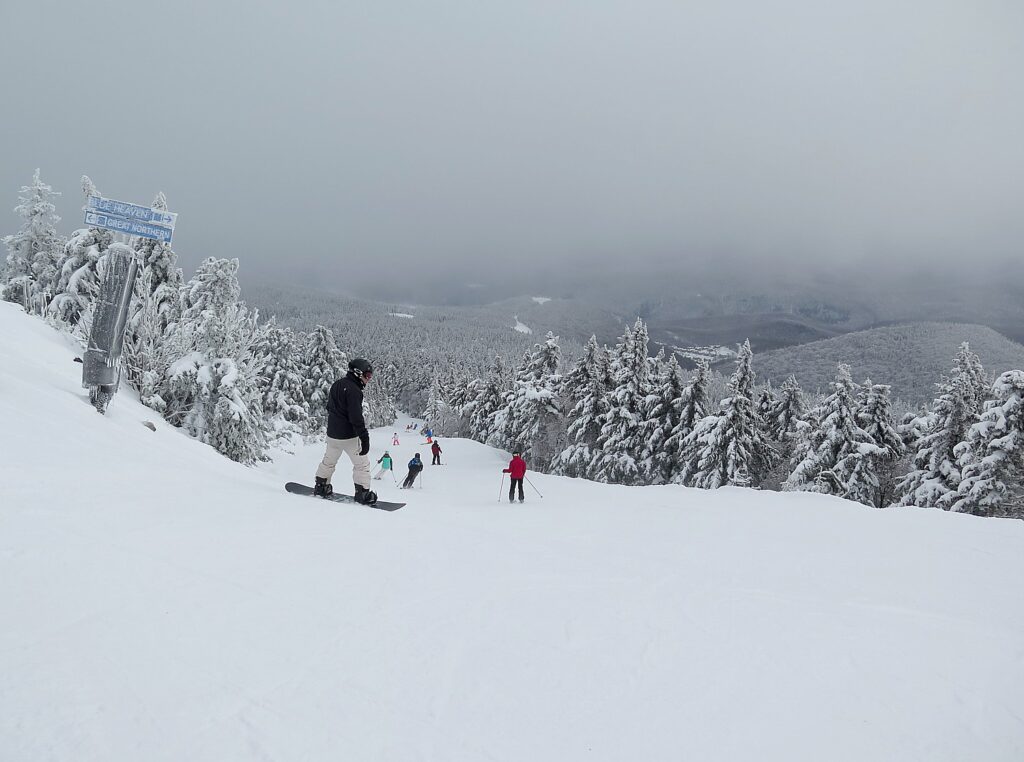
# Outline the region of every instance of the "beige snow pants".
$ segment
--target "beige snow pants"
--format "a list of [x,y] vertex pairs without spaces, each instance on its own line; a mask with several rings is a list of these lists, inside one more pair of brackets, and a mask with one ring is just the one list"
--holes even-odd
[[343,452],[347,454],[353,465],[353,484],[368,488],[371,483],[369,455],[358,455],[361,446],[358,438],[342,439],[326,438],[326,451],[322,461],[317,470],[316,476],[330,481],[339,460]]

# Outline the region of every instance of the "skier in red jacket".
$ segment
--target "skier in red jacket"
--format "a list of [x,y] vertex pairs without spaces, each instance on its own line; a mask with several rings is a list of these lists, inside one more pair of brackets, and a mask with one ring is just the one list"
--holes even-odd
[[502,473],[508,473],[510,476],[510,482],[509,503],[514,502],[514,497],[517,485],[518,486],[519,502],[524,503],[524,497],[523,483],[527,469],[526,463],[520,456],[520,452],[514,452],[508,468],[504,469]]

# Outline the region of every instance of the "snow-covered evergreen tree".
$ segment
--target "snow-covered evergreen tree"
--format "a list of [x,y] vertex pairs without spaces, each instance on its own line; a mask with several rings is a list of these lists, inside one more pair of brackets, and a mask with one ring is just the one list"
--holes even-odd
[[698,423],[710,413],[711,407],[710,389],[711,385],[711,373],[707,359],[702,357],[697,359],[695,369],[678,402],[678,415],[676,425],[666,442],[664,457],[671,464],[670,482],[678,483],[683,466],[683,453],[685,440],[693,431]]
[[956,494],[961,478],[961,473],[955,448],[964,440],[969,429],[976,417],[972,410],[970,380],[955,368],[950,378],[941,382],[939,395],[934,402],[932,413],[926,418],[927,428],[918,436],[913,459],[913,468],[901,482],[901,504],[925,507],[938,507],[947,494]]
[[892,414],[889,385],[875,384],[868,378],[862,386],[863,396],[856,414],[857,421],[861,428],[868,433],[876,444],[886,450],[888,459],[894,459],[903,454],[905,447],[896,429]]
[[770,381],[768,381],[758,397],[758,413],[766,430],[770,430],[770,423],[777,403],[775,393]]
[[[179,315],[178,308],[183,282],[182,270],[176,266],[176,255],[169,244],[150,239],[137,238],[133,245],[139,261],[139,274],[135,282],[132,302],[124,339],[124,360],[127,379],[144,398],[153,396],[149,389],[153,375],[150,369],[160,364],[157,360],[166,341],[169,326],[177,322]],[[163,193],[158,193],[152,205],[154,209],[167,210],[167,203]]]
[[648,334],[646,325],[639,318],[631,330],[628,325],[614,355],[614,385],[607,397],[607,410],[598,419],[601,429],[596,446],[591,479],[604,482],[626,484],[644,484],[650,481],[651,462],[644,460],[645,444],[652,428],[646,414],[650,408],[651,383],[648,356]]
[[16,302],[35,312],[41,313],[43,304],[54,286],[63,242],[57,231],[56,225],[60,221],[53,199],[60,194],[40,180],[40,170],[36,168],[31,185],[21,187],[20,204],[13,209],[23,221],[21,229],[17,233],[4,237],[3,242],[8,250],[4,275],[6,283],[2,290],[2,298],[8,301]]
[[445,427],[452,422],[452,411],[445,399],[439,375],[435,375],[431,382],[427,406],[422,415],[425,422],[439,437],[442,433],[449,436],[449,432]]
[[954,366],[949,376],[937,384],[939,393],[932,406],[932,410],[909,421],[903,432],[904,439],[913,438],[913,467],[900,484],[901,504],[925,507],[949,507],[950,501],[955,501],[962,477],[960,460],[957,454],[957,446],[967,438],[968,431],[977,420],[989,391],[981,387],[985,377],[980,361],[965,342],[954,359]]
[[1013,370],[1003,373],[994,383],[991,394],[979,419],[968,430],[965,441],[957,446],[956,451],[962,476],[956,493],[950,492],[940,498],[940,506],[955,511],[984,516],[1000,516],[1024,518],[1024,370]]
[[512,382],[504,393],[499,405],[490,416],[487,424],[489,435],[486,444],[499,449],[505,449],[516,450],[519,446],[513,439],[515,435],[515,425],[510,415],[510,406],[519,386],[527,382],[531,373],[530,367],[532,358],[531,351],[526,349],[513,375]]
[[364,401],[363,406],[364,420],[369,428],[381,427],[391,425],[397,417],[397,412],[393,401],[386,385],[379,383],[382,376],[386,377],[387,372],[394,372],[390,366],[374,372],[373,378],[364,391]]
[[263,427],[258,395],[252,382],[255,374],[249,367],[240,366],[234,359],[227,357],[204,358],[202,353],[197,351],[187,355],[171,366],[170,388],[174,391],[172,399],[179,396],[192,399],[192,403],[182,418],[182,426],[190,435],[212,447],[229,458],[247,465],[263,459],[267,443],[267,433]]
[[810,416],[818,424],[799,428],[802,436],[797,445],[793,460],[794,467],[785,485],[785,489],[833,494],[870,505],[875,505],[879,491],[879,483],[876,471],[876,461],[887,454],[857,422],[856,388],[850,377],[849,367],[841,364],[832,385],[833,391]]
[[873,384],[868,378],[862,386],[862,399],[856,414],[858,424],[884,452],[874,459],[874,464],[879,486],[874,504],[879,507],[891,505],[897,494],[896,466],[905,451],[905,447],[896,429],[892,414],[889,385]]
[[465,396],[463,404],[454,411],[457,415],[458,435],[468,438],[473,438],[472,421],[478,402],[486,385],[486,381],[482,378],[475,378],[467,382],[465,390]]
[[496,355],[487,378],[478,387],[478,391],[474,399],[468,403],[470,435],[474,440],[485,443],[491,440],[494,435],[492,424],[495,415],[504,403],[504,399],[506,392],[506,371],[504,363],[501,357]]
[[910,411],[905,414],[897,428],[900,437],[908,451],[916,453],[920,442],[928,433],[934,424],[933,415],[924,404],[916,411]]
[[332,331],[325,326],[317,325],[307,338],[303,365],[305,369],[304,394],[309,411],[311,432],[315,434],[325,430],[328,415],[326,406],[331,386],[347,373],[347,357],[338,347]]
[[955,365],[961,374],[965,376],[969,393],[966,401],[970,409],[979,415],[984,408],[984,404],[989,397],[993,386],[992,382],[984,370],[979,356],[971,350],[968,342],[962,342],[955,360]]
[[514,387],[507,399],[505,410],[505,440],[509,449],[518,449],[527,461],[536,464],[535,468],[546,469],[551,460],[562,449],[564,428],[564,415],[560,405],[561,379],[559,372],[561,361],[561,350],[556,336],[549,332],[543,344],[536,344],[525,365],[517,375]]
[[592,465],[596,457],[596,444],[601,432],[600,417],[607,412],[607,397],[611,388],[611,361],[608,351],[597,344],[596,336],[591,336],[577,365],[565,378],[563,384],[564,405],[571,406],[567,415],[566,447],[552,459],[551,472],[574,477],[587,477],[593,473]]
[[786,380],[781,388],[773,406],[768,415],[768,431],[772,439],[782,442],[796,432],[797,424],[804,419],[806,413],[803,400],[803,393],[795,377],[791,374]]
[[652,401],[646,415],[652,426],[651,434],[644,447],[644,461],[651,463],[650,474],[652,483],[660,484],[669,483],[678,468],[679,460],[679,452],[668,444],[676,434],[684,404],[684,396],[688,390],[677,357],[673,354],[658,377],[658,387],[651,396]]
[[172,337],[181,355],[169,368],[161,397],[165,403],[165,418],[232,459],[249,465],[263,458],[267,443],[267,435],[257,379],[262,364],[256,353],[262,341],[256,315],[238,300],[240,292],[237,278],[238,260],[206,259],[186,286],[188,308],[182,315]]
[[74,231],[66,243],[58,275],[54,287],[54,295],[48,307],[49,314],[70,326],[75,326],[89,308],[99,291],[101,263],[113,241],[113,233],[97,228],[87,228]]
[[462,375],[464,370],[451,364],[441,376],[441,387],[440,392],[447,407],[442,424],[441,430],[448,436],[466,436],[469,432],[469,420],[465,410],[471,399],[474,399],[479,390],[478,384]]
[[726,485],[745,486],[757,486],[775,463],[777,456],[763,431],[753,396],[755,377],[751,366],[752,354],[748,340],[739,349],[736,368],[728,387],[729,396],[722,400],[720,413],[702,418],[682,443],[681,468],[673,481],[711,490]]
[[[48,307],[48,314],[70,326],[76,326],[88,311],[99,290],[101,263],[114,239],[111,231],[100,228],[85,228],[76,230],[66,242],[52,290],[53,296]],[[83,192],[86,196],[101,195],[87,175],[82,177]]]
[[[165,412],[166,404],[161,392],[169,366],[180,357],[180,349],[169,327],[160,311],[160,302],[153,300],[142,300],[137,303],[137,309],[130,319],[125,337],[122,360],[126,379],[138,391],[142,403],[160,412]],[[152,271],[144,268],[136,281],[136,294],[148,290]]]
[[[181,269],[177,267],[177,255],[168,243],[150,239],[136,238],[134,246],[139,258],[140,273],[147,273],[147,289],[143,292],[137,288],[136,299],[147,299],[157,302],[156,310],[165,328],[176,317],[174,308],[183,282],[183,275]],[[156,195],[151,207],[165,212],[168,208],[165,195],[161,192]]]
[[789,475],[789,464],[796,443],[800,438],[799,430],[806,425],[807,415],[803,393],[795,377],[790,375],[779,389],[764,421],[765,429],[768,438],[773,441],[775,449],[779,456],[775,465],[760,483],[762,488],[778,490]]
[[257,355],[264,360],[258,378],[264,417],[270,422],[270,429],[278,437],[286,437],[293,432],[301,436],[309,434],[309,410],[303,388],[306,370],[302,363],[305,338],[286,327],[280,326],[272,319],[264,328],[261,348]]

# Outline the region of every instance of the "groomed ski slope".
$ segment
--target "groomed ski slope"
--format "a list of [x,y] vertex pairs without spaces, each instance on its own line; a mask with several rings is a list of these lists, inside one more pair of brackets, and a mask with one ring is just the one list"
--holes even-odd
[[[382,497],[409,499],[409,506],[393,514],[287,495],[284,480],[310,480],[320,451],[315,446],[255,470],[238,466],[171,428],[122,389],[104,418],[87,404],[69,342],[11,304],[0,304],[0,759],[13,761],[440,760],[975,760],[1017,762],[1024,756],[1024,524],[912,509],[879,511],[814,495],[619,487],[531,475],[545,497],[514,506],[496,501],[504,455],[473,442],[442,439],[445,467],[426,467],[424,488],[404,493],[380,481]],[[400,464],[417,449],[398,423]],[[373,433],[374,460],[389,442],[392,429]],[[347,487],[347,468],[334,481]]]

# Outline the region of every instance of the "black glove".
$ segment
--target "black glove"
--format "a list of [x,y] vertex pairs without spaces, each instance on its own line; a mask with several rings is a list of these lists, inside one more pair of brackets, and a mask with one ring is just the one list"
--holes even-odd
[[366,455],[369,451],[370,447],[369,438],[368,432],[362,434],[359,438],[361,443],[361,447],[358,454],[362,456]]

